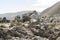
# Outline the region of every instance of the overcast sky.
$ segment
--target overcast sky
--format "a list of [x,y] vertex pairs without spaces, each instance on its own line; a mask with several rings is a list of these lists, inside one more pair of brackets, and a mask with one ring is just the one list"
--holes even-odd
[[3,13],[13,12],[22,11],[32,10],[36,10],[40,12],[47,8],[51,6],[57,2],[60,1],[60,0],[0,0],[0,14]]

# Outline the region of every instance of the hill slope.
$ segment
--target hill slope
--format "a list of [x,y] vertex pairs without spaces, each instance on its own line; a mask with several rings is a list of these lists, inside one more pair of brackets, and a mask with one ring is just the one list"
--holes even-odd
[[48,16],[46,17],[53,16],[60,16],[60,1],[58,2],[52,6],[53,7],[48,8],[42,12],[41,11],[41,16]]
[[14,16],[20,15],[18,16],[22,16],[22,14],[29,13],[33,12],[31,11],[20,11],[22,12],[10,13],[0,14],[0,17],[3,17],[1,18],[5,17],[10,20],[12,20],[16,17]]

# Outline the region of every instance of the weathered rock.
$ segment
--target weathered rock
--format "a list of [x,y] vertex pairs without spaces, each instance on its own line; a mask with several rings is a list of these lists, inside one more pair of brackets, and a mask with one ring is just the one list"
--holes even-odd
[[55,40],[60,40],[60,37],[59,37]]

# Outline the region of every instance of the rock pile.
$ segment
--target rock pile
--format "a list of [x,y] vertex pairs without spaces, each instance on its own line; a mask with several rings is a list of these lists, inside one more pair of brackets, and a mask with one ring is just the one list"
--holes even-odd
[[[42,17],[42,18],[40,18],[36,16],[37,15],[37,12],[35,11],[31,14],[29,16],[27,15],[27,16],[24,15],[24,18],[22,19],[23,20],[23,22],[21,21],[21,22],[18,22],[19,25],[14,25],[13,27],[10,27],[10,28],[0,28],[0,40],[59,40],[60,39],[60,25],[58,25],[56,23],[57,20],[54,19],[54,17],[49,17],[50,18]],[[32,18],[31,16],[32,16],[32,14],[34,13],[35,16],[36,16],[36,18],[35,17]],[[29,19],[27,20],[27,19]],[[36,12],[36,13],[35,12]],[[26,19],[26,20],[25,19]],[[54,20],[55,20],[55,21]],[[20,23],[20,24],[19,23]],[[53,24],[52,24],[53,23]]]
[[45,40],[45,38],[43,38],[34,34],[35,33],[30,30],[31,29],[26,29],[23,27],[16,27],[16,26],[11,29],[6,29],[9,31],[5,32],[4,29],[0,29],[0,40]]
[[[4,29],[0,29],[0,40],[56,40],[57,39],[58,40],[60,35],[60,30],[59,29],[55,29],[55,27],[54,27],[50,29],[49,27],[49,29],[45,27],[47,29],[42,29],[37,26],[38,27],[28,28],[26,30],[26,28],[18,26],[15,26],[9,29],[6,29],[8,31],[4,31],[6,30]],[[45,26],[46,26],[46,25],[45,24]]]

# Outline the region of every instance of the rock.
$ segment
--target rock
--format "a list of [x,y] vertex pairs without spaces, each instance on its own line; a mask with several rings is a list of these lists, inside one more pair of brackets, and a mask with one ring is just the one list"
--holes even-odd
[[6,35],[7,40],[8,39],[11,39],[13,37],[10,35]]
[[20,40],[20,38],[18,37],[12,37],[12,40]]
[[55,40],[60,40],[60,37],[59,37]]
[[7,32],[9,33],[9,34],[16,37],[23,37],[27,34],[23,28],[21,27],[15,27]]
[[3,38],[0,38],[0,40],[3,40]]
[[9,30],[8,31],[8,32],[11,36],[23,38],[32,38],[30,37],[34,36],[30,29],[27,29],[23,27],[15,27]]
[[49,40],[49,39],[38,36],[36,36],[31,39],[33,40]]
[[4,29],[0,29],[0,38],[4,38],[5,40],[7,33],[2,30]]
[[26,29],[27,35],[28,36],[34,36],[33,32],[29,29]]

